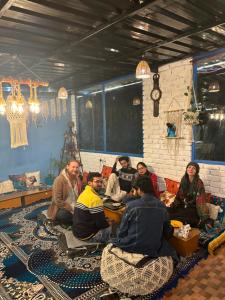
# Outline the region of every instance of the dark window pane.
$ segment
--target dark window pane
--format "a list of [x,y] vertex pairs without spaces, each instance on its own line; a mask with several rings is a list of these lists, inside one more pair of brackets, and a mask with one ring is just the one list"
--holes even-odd
[[78,133],[80,148],[87,150],[103,150],[103,130],[102,99],[102,93],[97,93],[99,94],[95,94],[78,98],[77,97],[78,119]]
[[199,160],[225,161],[225,53],[197,62],[198,77],[197,86],[197,98],[201,110],[200,117],[200,124],[194,127],[195,151],[195,158]]
[[[140,82],[139,84],[131,85],[120,88],[110,91],[106,91],[106,120],[107,126],[106,130],[107,142],[107,150],[113,152],[122,152],[140,154],[143,152],[142,133],[142,85]],[[139,99],[141,103],[138,105],[133,105],[134,98]]]

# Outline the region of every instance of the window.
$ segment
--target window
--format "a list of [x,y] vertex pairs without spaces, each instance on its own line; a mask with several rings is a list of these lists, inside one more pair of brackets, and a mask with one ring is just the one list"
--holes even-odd
[[201,60],[197,62],[197,97],[198,105],[201,111],[199,117],[200,121],[199,125],[194,126],[194,158],[198,160],[204,160],[221,162],[225,162],[225,52]]
[[128,78],[128,79],[117,81],[113,81],[109,83],[83,91],[79,91],[77,97],[78,135],[81,150],[98,151],[120,153],[127,153],[139,155],[143,153],[142,113],[142,81],[137,81],[133,78]]
[[81,149],[90,150],[94,150],[98,151],[103,150],[103,123],[102,100],[102,94],[101,92],[97,94],[89,94],[85,96],[78,98],[78,135],[80,147]]

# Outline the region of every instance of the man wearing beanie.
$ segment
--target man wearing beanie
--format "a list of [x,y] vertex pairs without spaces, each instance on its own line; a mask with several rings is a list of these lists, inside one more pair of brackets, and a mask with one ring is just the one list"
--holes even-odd
[[180,186],[176,196],[175,200],[172,204],[168,209],[170,215],[170,219],[174,219],[179,220],[186,224],[190,224],[193,227],[197,227],[206,220],[207,220],[209,216],[208,209],[206,203],[206,197],[204,185],[202,181],[199,177],[200,168],[198,164],[194,162],[189,162],[186,168],[186,171],[184,175],[181,180]]

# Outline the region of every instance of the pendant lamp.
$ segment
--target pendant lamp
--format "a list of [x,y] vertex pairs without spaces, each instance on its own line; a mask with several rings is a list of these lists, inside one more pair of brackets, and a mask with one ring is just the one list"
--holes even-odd
[[63,87],[61,87],[58,91],[58,98],[63,100],[68,98],[68,94],[67,90]]
[[215,82],[211,82],[208,89],[208,92],[212,93],[217,92],[221,91],[220,90],[219,82],[217,81],[213,81]]
[[0,115],[4,115],[6,110],[6,102],[3,96],[3,90],[2,83],[0,83]]
[[136,78],[141,79],[145,79],[150,78],[151,73],[150,68],[147,61],[143,60],[141,60],[138,64],[136,70]]

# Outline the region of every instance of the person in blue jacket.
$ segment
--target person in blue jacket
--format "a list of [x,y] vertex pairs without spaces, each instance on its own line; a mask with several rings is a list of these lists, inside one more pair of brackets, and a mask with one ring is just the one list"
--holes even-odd
[[135,189],[139,198],[128,202],[126,211],[122,218],[122,220],[116,238],[112,239],[113,244],[123,250],[132,253],[138,253],[149,256],[153,258],[157,258],[161,256],[170,256],[177,262],[177,257],[176,252],[168,242],[167,239],[171,237],[173,233],[173,229],[170,224],[169,217],[165,205],[153,195],[152,187],[150,184],[148,177],[141,177],[136,182]]

